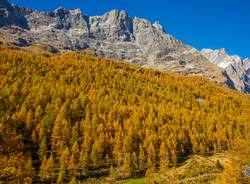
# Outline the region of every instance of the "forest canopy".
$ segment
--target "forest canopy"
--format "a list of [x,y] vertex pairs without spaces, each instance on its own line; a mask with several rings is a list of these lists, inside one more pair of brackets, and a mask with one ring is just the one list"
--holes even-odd
[[207,155],[228,150],[242,150],[249,140],[247,128],[247,123],[250,118],[250,97],[225,88],[200,77],[176,76],[115,61],[105,58],[97,57],[87,52],[72,52],[51,56],[36,55],[23,51],[16,51],[0,47],[0,181],[9,182],[54,182],[61,183],[73,180],[106,175],[118,178],[145,175],[146,170],[158,171],[177,165],[190,155],[196,154]]

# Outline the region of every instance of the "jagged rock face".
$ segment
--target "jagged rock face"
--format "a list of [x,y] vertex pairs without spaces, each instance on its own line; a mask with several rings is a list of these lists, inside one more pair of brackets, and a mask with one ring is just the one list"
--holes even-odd
[[[125,11],[113,10],[101,16],[87,16],[79,10],[67,10],[63,8],[59,8],[54,11],[46,13],[27,9],[12,5],[2,0],[0,0],[1,7],[5,12],[0,14],[0,29],[2,34],[9,38],[15,45],[25,46],[31,44],[47,44],[59,49],[70,50],[81,50],[88,49],[100,55],[117,59],[143,66],[156,68],[167,71],[183,74],[187,74],[204,76],[212,80],[222,83],[226,81],[226,77],[222,75],[223,70],[210,62],[195,49],[184,44],[165,32],[163,28],[159,23],[151,24],[148,20],[137,18],[131,19]],[[18,21],[22,19],[25,23],[25,26]],[[8,14],[15,15],[10,17]]]
[[70,30],[72,29],[80,32],[81,34],[89,32],[88,27],[88,19],[85,15],[81,14],[80,10],[68,10],[61,8],[57,8],[54,12],[46,13],[42,13],[35,11],[30,14],[29,13],[26,17],[28,24],[29,27],[31,31],[38,31],[43,32],[41,31],[64,30]]
[[171,36],[167,34],[164,33],[162,29],[159,29],[159,25],[154,24],[152,25],[151,23],[144,19],[135,18],[133,21],[133,25],[135,41],[136,43],[139,47],[141,51],[148,59],[148,64],[152,66],[161,64],[162,62],[171,60],[175,60],[179,59],[178,57],[178,53],[180,54],[186,50],[190,50],[191,49],[187,46],[186,46],[179,41],[175,39]]
[[250,93],[250,60],[242,60],[238,62],[234,62],[228,66],[225,70],[227,73],[229,77],[233,83],[235,88],[245,93]]
[[35,38],[34,42],[39,43],[49,44],[61,49],[69,49],[73,50],[84,49],[88,47],[86,42],[84,38],[85,35],[88,35],[89,31],[88,24],[88,17],[84,15],[78,10],[68,10],[61,8],[59,8],[52,12],[44,13],[35,11],[25,16],[28,23],[29,28],[29,32],[33,38]]
[[19,7],[14,5],[10,5],[6,0],[0,0],[0,28],[4,26],[18,26],[22,28],[27,28],[27,22],[25,18],[24,17],[25,14],[31,11],[32,10],[21,8]]
[[228,85],[233,88],[237,89],[245,93],[250,93],[250,61],[249,59],[245,59],[243,60],[238,56],[237,55],[231,56],[226,53],[225,49],[214,50],[208,49],[204,49],[200,52],[213,63],[225,69],[224,74],[227,76],[228,80]]
[[90,22],[89,20],[90,28],[90,32],[94,37],[94,38],[98,40],[115,41],[132,41],[134,40],[133,35],[133,25],[132,21],[128,15],[125,11],[121,11],[113,10],[109,12],[102,16],[96,16],[90,17]]

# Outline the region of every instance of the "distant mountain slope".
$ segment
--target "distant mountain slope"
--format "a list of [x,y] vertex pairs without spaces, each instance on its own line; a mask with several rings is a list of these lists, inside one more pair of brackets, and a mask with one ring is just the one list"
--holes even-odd
[[222,68],[225,68],[234,62],[240,62],[241,60],[241,59],[238,55],[230,56],[227,54],[225,48],[217,50],[207,49],[203,49],[201,50],[201,54],[202,54],[213,63],[217,65]]
[[15,5],[10,5],[6,0],[0,0],[0,20],[1,40],[2,44],[14,44],[20,46],[26,46],[34,44],[45,44],[50,45],[59,49],[70,50],[78,50],[89,49],[99,55],[121,60],[142,66],[156,68],[167,71],[177,73],[204,76],[211,80],[215,81],[222,84],[228,79],[222,74],[223,70],[210,62],[195,49],[190,46],[184,44],[169,34],[167,34],[158,22],[152,24],[147,20],[139,18],[132,18],[124,11],[113,10],[101,16],[87,16],[78,9],[74,10],[67,10],[63,8],[59,8],[54,11],[46,13],[20,7]]
[[225,49],[215,50],[208,49],[204,49],[201,51],[201,55],[202,54],[213,63],[219,66],[220,67],[225,69],[225,74],[227,75],[230,82],[229,83],[232,87],[237,89],[245,93],[250,93],[250,61],[248,58],[244,59],[242,59],[238,56],[237,55],[231,56],[230,55],[226,53]]

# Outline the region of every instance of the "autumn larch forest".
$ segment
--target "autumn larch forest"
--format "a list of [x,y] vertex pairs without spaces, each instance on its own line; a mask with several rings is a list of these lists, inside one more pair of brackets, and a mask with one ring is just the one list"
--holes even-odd
[[[249,183],[249,179],[242,172],[249,156],[249,136],[250,100],[248,96],[221,86],[200,77],[193,77],[173,75],[150,69],[143,68],[95,56],[89,52],[68,52],[57,55],[47,55],[35,54],[17,49],[12,49],[1,47],[0,54],[0,182],[7,183],[98,183],[98,177],[104,183],[120,181],[130,178],[146,178],[146,183],[152,183],[153,174],[158,173],[158,183],[178,183],[182,178],[178,176],[168,176],[169,171],[182,165],[186,160],[194,155],[207,157],[220,153],[229,153],[241,157],[240,162],[234,162],[227,168],[217,160],[217,168],[221,183],[236,182]],[[237,172],[231,171],[238,168]]]

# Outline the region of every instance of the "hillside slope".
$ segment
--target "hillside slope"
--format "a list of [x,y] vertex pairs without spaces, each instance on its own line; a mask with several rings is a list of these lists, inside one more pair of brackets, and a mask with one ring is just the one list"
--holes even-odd
[[89,53],[67,53],[57,56],[45,56],[30,54],[26,52],[0,48],[0,55],[0,181],[4,183],[38,183],[67,182],[77,180],[83,180],[90,177],[107,176],[114,179],[144,176],[147,169],[154,172],[163,171],[181,163],[189,156],[195,154],[207,155],[219,152],[245,149],[249,140],[247,123],[250,117],[249,97],[217,85],[200,77],[187,77],[171,75],[94,56]]
[[148,20],[136,17],[132,19],[124,10],[112,10],[101,16],[88,16],[78,9],[74,10],[68,10],[63,8],[59,8],[50,12],[42,12],[25,8],[10,4],[5,0],[1,0],[0,3],[0,42],[5,45],[9,44],[21,46],[27,46],[35,44],[41,44],[50,45],[58,49],[79,51],[88,49],[98,55],[120,60],[135,64],[142,66],[156,68],[170,72],[184,74],[203,76],[224,85],[227,79],[222,72],[223,70],[210,62],[195,49],[183,43],[165,31],[158,21],[152,25]]

